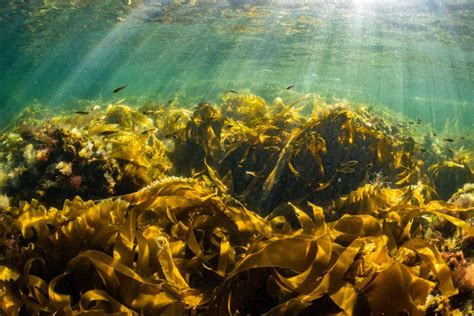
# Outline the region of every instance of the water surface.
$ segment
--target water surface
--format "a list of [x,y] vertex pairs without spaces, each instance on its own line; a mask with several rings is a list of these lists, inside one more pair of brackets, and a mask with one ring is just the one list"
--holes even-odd
[[[166,1],[78,1],[0,1],[0,113],[3,126],[26,105],[36,102],[46,107],[75,108],[79,100],[101,100],[107,103],[125,97],[131,102],[166,102],[170,99],[178,99],[187,107],[204,100],[216,101],[227,89],[256,93],[270,101],[279,95],[289,99],[299,94],[314,92],[329,98],[340,98],[382,105],[413,118],[420,118],[441,130],[446,126],[467,130],[472,125],[474,104],[474,4],[470,1],[375,1],[365,0],[343,1],[205,1],[174,2]],[[128,86],[116,95],[111,90],[122,85]]]

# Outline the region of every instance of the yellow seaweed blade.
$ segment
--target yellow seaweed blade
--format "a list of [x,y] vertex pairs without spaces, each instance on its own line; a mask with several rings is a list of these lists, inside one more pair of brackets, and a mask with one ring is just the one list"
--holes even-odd
[[283,171],[283,166],[285,166],[289,158],[288,154],[292,144],[293,140],[297,138],[301,134],[302,130],[300,129],[296,129],[292,131],[290,136],[285,146],[280,153],[278,160],[275,166],[271,172],[266,179],[263,185],[262,196],[262,201],[266,201],[278,179]]
[[99,290],[90,290],[82,295],[79,303],[80,309],[84,312],[90,309],[90,306],[94,306],[96,304],[101,303],[105,303],[110,305],[111,310],[121,313],[125,313],[129,315],[138,315],[138,313],[128,308],[124,305],[119,302],[111,296],[105,291]]
[[317,238],[317,246],[315,259],[309,267],[304,271],[302,273],[292,277],[287,278],[275,271],[276,279],[279,285],[287,290],[300,294],[308,294],[316,288],[318,284],[318,280],[329,267],[332,250],[332,242],[328,235]]
[[381,212],[389,210],[390,208],[399,204],[402,200],[402,198],[407,191],[406,189],[396,189],[380,188],[375,184],[366,184],[353,191],[346,196],[344,196],[337,200],[335,204],[335,210],[342,213],[357,214],[377,214]]
[[219,176],[216,170],[214,170],[211,166],[210,167],[205,158],[204,162],[210,177],[217,187],[217,188],[221,193],[226,194],[230,191],[228,189],[227,187],[223,182]]
[[451,271],[436,249],[425,241],[418,238],[413,238],[403,245],[403,246],[413,250],[420,256],[422,260],[426,262],[430,265],[431,271],[433,271],[440,283],[440,290],[442,294],[448,297],[454,295],[458,293],[454,286],[451,275]]
[[326,293],[330,296],[337,305],[347,313],[351,314],[355,303],[355,292],[353,286],[342,279],[342,277],[352,263],[355,257],[359,252],[363,244],[363,240],[359,239],[355,239],[349,246],[345,248],[331,267],[321,280],[309,294],[302,296],[302,299],[307,302],[313,301],[319,298]]
[[424,315],[424,312],[418,307],[424,304],[428,295],[435,285],[434,283],[418,277],[412,273],[410,269],[402,264],[398,263],[393,263],[389,268],[379,273],[371,283],[367,287],[362,290],[370,305],[371,311],[375,314],[381,314],[390,311],[396,314],[407,312],[411,315]]
[[16,271],[6,266],[0,265],[0,281],[6,281],[15,280],[19,278],[20,275],[21,274]]
[[[276,267],[289,269],[293,269],[299,271],[304,271],[315,258],[307,257],[310,248],[314,247],[314,240],[309,239],[301,236],[296,236],[266,241],[255,246],[260,249],[253,253],[247,254],[243,260],[236,265],[235,269],[231,272],[230,276],[240,273],[249,269],[265,267]],[[293,249],[292,253],[288,253],[287,249]]]
[[0,280],[0,310],[7,315],[19,315],[19,311],[24,302],[19,296],[15,286],[11,283]]

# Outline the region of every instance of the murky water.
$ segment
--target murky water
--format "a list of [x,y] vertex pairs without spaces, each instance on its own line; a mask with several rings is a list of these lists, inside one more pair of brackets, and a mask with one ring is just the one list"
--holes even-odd
[[[313,92],[326,96],[383,105],[414,118],[419,117],[441,129],[446,125],[466,130],[472,125],[474,101],[474,5],[469,1],[383,1],[356,0],[352,1],[210,1],[191,3],[171,3],[163,1],[69,1],[0,1],[0,105],[3,124],[26,105],[36,102],[48,107],[75,107],[78,100],[115,100],[125,97],[130,101],[166,101],[175,97],[188,105],[204,100],[217,100],[220,94],[230,89],[254,92],[270,100],[278,96],[290,98],[303,93]],[[128,86],[116,95],[111,90],[122,85]]]

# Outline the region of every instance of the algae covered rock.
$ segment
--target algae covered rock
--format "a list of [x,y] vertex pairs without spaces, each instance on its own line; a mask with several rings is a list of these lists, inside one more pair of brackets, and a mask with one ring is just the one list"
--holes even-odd
[[473,207],[474,205],[474,183],[466,183],[463,187],[456,192],[450,197],[449,202],[462,207]]
[[430,169],[433,179],[434,184],[440,199],[446,200],[450,198],[452,194],[465,184],[474,181],[474,176],[472,172],[468,166],[451,161],[444,161],[430,167]]
[[2,171],[7,174],[3,190],[16,203],[21,200],[37,199],[49,204],[59,206],[67,199],[79,195],[86,199],[98,199],[130,192],[136,190],[161,176],[171,167],[166,155],[166,148],[153,134],[154,129],[152,120],[132,109],[123,105],[112,105],[104,112],[99,109],[93,111],[76,113],[59,116],[27,126],[20,124],[14,127],[4,137],[1,150],[6,159]]

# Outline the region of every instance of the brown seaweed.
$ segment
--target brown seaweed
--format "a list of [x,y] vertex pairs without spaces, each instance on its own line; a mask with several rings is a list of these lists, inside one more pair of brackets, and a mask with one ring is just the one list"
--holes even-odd
[[[326,295],[339,309],[348,313],[355,312],[357,300],[367,299],[369,310],[376,313],[385,310],[389,292],[383,292],[379,284],[391,284],[397,288],[382,287],[388,291],[399,291],[409,296],[397,296],[390,308],[399,312],[422,313],[428,295],[438,282],[441,293],[447,297],[457,294],[449,268],[437,250],[425,241],[411,234],[409,224],[414,218],[428,214],[440,216],[450,221],[471,238],[474,230],[466,223],[443,212],[473,212],[473,208],[465,209],[433,202],[421,206],[395,203],[387,211],[385,218],[371,215],[345,215],[339,220],[327,224],[323,208],[311,204],[312,214],[307,214],[294,206],[294,214],[300,223],[294,228],[280,217],[280,225],[274,226],[276,219],[268,220],[217,194],[212,188],[197,180],[170,178],[156,183],[136,193],[96,203],[83,201],[79,198],[66,202],[62,210],[45,208],[36,202],[23,204],[17,209],[9,210],[14,222],[9,229],[16,227],[21,230],[24,245],[21,249],[21,259],[3,265],[2,286],[4,293],[1,306],[5,313],[18,312],[22,306],[30,312],[104,311],[108,312],[153,313],[191,310],[224,314],[235,314],[259,295],[267,296],[274,306],[266,311],[271,315],[302,312]],[[262,293],[252,292],[252,271],[258,271],[262,282],[274,284]],[[417,255],[419,261],[406,265],[406,257],[411,252]]]

